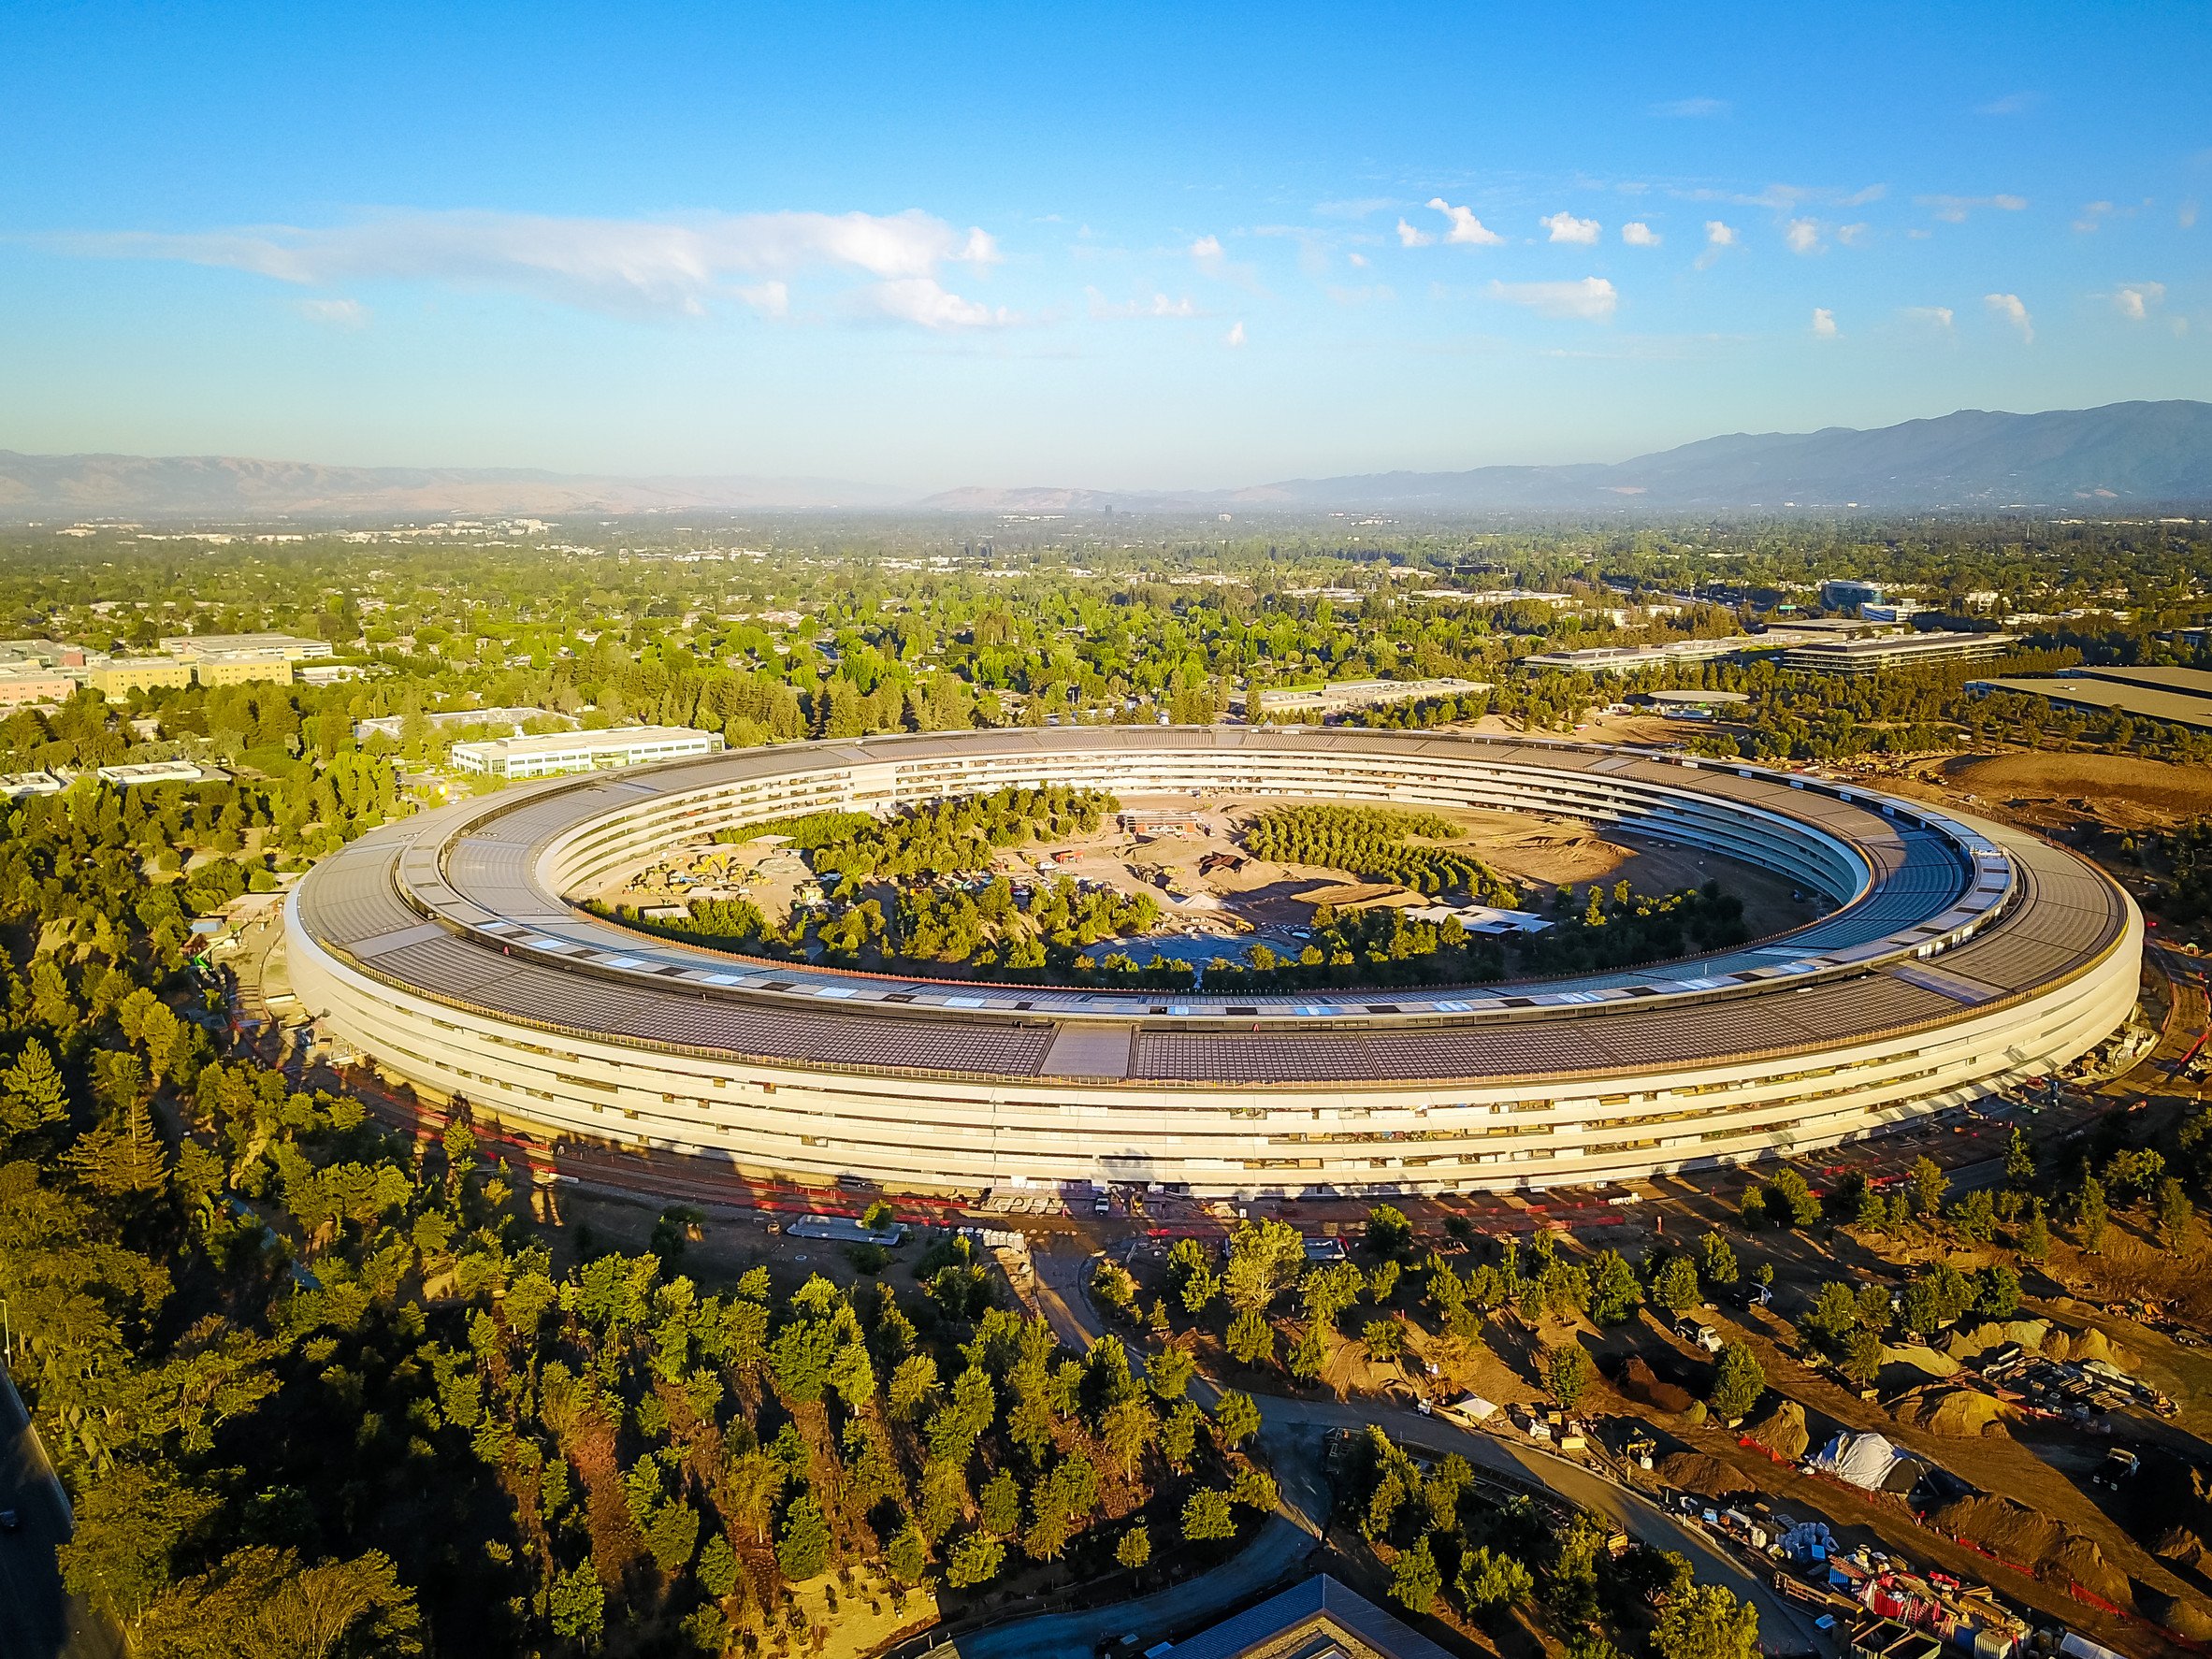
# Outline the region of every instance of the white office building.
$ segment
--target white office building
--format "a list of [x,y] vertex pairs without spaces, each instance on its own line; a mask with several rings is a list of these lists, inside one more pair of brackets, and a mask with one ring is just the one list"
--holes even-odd
[[681,727],[645,726],[455,743],[450,756],[456,770],[507,779],[527,779],[627,767],[717,753],[726,746],[721,734]]

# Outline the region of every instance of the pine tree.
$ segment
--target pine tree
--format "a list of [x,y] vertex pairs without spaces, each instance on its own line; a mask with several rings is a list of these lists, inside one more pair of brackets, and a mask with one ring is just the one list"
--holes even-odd
[[778,1565],[787,1582],[799,1582],[817,1575],[827,1566],[831,1544],[824,1515],[817,1501],[810,1493],[800,1496],[790,1507],[775,1546]]
[[1274,1334],[1265,1316],[1257,1310],[1247,1308],[1232,1320],[1227,1333],[1227,1347],[1234,1356],[1246,1364],[1257,1365],[1274,1359]]
[[166,1183],[167,1155],[144,1100],[134,1100],[125,1106],[121,1123],[107,1123],[82,1135],[64,1156],[63,1161],[97,1191],[108,1196],[158,1191]]
[[2076,1222],[2083,1248],[2092,1254],[2100,1252],[2109,1219],[2109,1205],[2103,1183],[2093,1176],[2086,1176],[2076,1197]]
[[0,1075],[0,1124],[10,1136],[24,1134],[44,1124],[63,1120],[69,1111],[65,1087],[51,1055],[42,1044],[32,1038],[13,1065]]

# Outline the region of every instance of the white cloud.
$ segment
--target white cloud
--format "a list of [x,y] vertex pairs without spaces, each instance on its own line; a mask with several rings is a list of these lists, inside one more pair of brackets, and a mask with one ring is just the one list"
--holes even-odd
[[1663,238],[1644,222],[1631,221],[1623,224],[1621,231],[1622,240],[1628,245],[1642,247],[1655,247],[1660,245]]
[[1617,306],[1618,293],[1608,279],[1591,277],[1577,281],[1514,282],[1492,281],[1489,293],[1497,299],[1532,309],[1546,316],[1597,322],[1610,321]]
[[1706,248],[1695,263],[1698,269],[1709,268],[1719,257],[1723,250],[1736,245],[1738,238],[1736,231],[1725,223],[1714,220],[1705,222]]
[[1164,293],[1155,293],[1149,301],[1135,299],[1125,302],[1110,302],[1097,288],[1086,288],[1089,315],[1095,320],[1121,320],[1140,318],[1178,319],[1193,317],[1199,313],[1188,296],[1172,301]]
[[2076,232],[2090,233],[2098,231],[2105,217],[2115,212],[2115,204],[2108,200],[2100,200],[2085,204],[2078,218],[2073,224],[2073,227]]
[[1203,275],[1210,279],[1257,292],[1259,288],[1255,267],[1250,263],[1230,260],[1219,238],[1209,234],[1194,238],[1186,251]]
[[1998,194],[1986,196],[1964,196],[1949,195],[1924,195],[1914,198],[1917,204],[1930,209],[1936,218],[1948,223],[1964,223],[1976,209],[1990,209],[2009,212],[2023,211],[2029,205],[2027,199],[2017,195]]
[[2161,304],[2166,292],[2162,283],[2153,281],[2132,283],[2120,286],[2112,296],[2116,308],[2122,316],[2133,321],[2146,321],[2148,313]]
[[1483,225],[1468,207],[1453,207],[1439,196],[1431,199],[1426,205],[1431,209],[1444,214],[1451,222],[1451,227],[1443,238],[1448,244],[1467,245],[1501,245],[1507,238]]
[[985,267],[1001,259],[993,238],[978,228],[961,233],[938,218],[914,209],[895,214],[792,212],[701,215],[671,220],[586,219],[482,211],[396,212],[333,228],[254,227],[196,234],[108,233],[54,238],[67,251],[101,256],[168,260],[242,270],[289,283],[320,288],[355,281],[426,281],[526,292],[566,304],[618,312],[699,314],[729,292],[759,310],[775,310],[779,289],[731,287],[734,277],[787,278],[815,268],[845,269],[890,281],[931,279],[947,263]]
[[1951,331],[1954,324],[1954,312],[1950,307],[1909,307],[1902,310],[1901,314],[1907,321],[1944,332]]
[[2199,205],[2194,199],[2182,201],[2176,211],[2178,227],[2185,230],[2192,228],[2197,220],[2199,212]]
[[994,309],[947,291],[932,277],[912,277],[877,283],[863,291],[864,303],[875,313],[934,330],[1007,325],[1018,319],[1004,308]]
[[1222,345],[1232,349],[1243,348],[1247,342],[1245,325],[1240,319],[1230,328],[1222,338]]
[[1987,116],[2006,116],[2027,113],[2042,102],[2042,94],[2031,92],[2017,92],[1997,98],[1975,108],[1975,113]]
[[358,331],[369,326],[371,314],[369,309],[352,298],[303,299],[296,303],[297,311],[308,320],[342,330]]
[[1601,229],[1599,223],[1594,219],[1577,219],[1569,212],[1563,210],[1539,220],[1550,232],[1549,240],[1555,243],[1592,245],[1598,241]]
[[1370,262],[1366,255],[1356,252],[1347,253],[1348,262],[1356,268],[1366,268],[1369,266]]
[[1415,248],[1430,245],[1435,239],[1434,236],[1418,229],[1402,217],[1397,220],[1396,232],[1401,247]]
[[1848,246],[1858,246],[1871,235],[1871,227],[1866,223],[1860,222],[1839,226],[1835,234],[1839,243]]
[[1785,240],[1791,251],[1801,255],[1820,252],[1820,226],[1817,221],[1810,218],[1796,218],[1789,221],[1785,228]]
[[1692,97],[1655,104],[1649,107],[1650,114],[1673,119],[1698,119],[1723,116],[1728,113],[1731,107],[1728,101],[1710,97]]
[[1826,339],[1837,338],[1839,333],[1832,310],[1815,307],[1812,314],[1811,329],[1815,338]]
[[2008,324],[2018,331],[2024,343],[2033,343],[2034,334],[2031,318],[2026,306],[2017,295],[2005,293],[1992,293],[1985,296],[1985,305],[1992,315]]

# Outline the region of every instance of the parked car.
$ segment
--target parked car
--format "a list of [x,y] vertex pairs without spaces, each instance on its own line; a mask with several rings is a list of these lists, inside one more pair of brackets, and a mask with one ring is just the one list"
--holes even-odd
[[1675,1332],[1681,1338],[1708,1352],[1717,1354],[1724,1345],[1721,1335],[1712,1327],[1695,1320],[1685,1318],[1676,1321]]
[[2109,1450],[2104,1461],[2092,1474],[2092,1482],[2116,1490],[2136,1475],[2139,1469],[2139,1457],[2133,1450],[2117,1447]]

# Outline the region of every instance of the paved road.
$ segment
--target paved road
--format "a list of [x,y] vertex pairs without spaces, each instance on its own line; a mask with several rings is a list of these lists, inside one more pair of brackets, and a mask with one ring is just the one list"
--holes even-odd
[[1182,1635],[1294,1575],[1317,1540],[1291,1518],[1279,1513],[1270,1516],[1259,1534],[1227,1563],[1213,1571],[1151,1595],[1091,1610],[1044,1616],[997,1626],[938,1648],[933,1652],[961,1659],[1092,1659],[1100,1644],[1132,1633],[1150,1643],[1173,1632]]
[[71,1521],[60,1489],[12,1382],[0,1373],[0,1508],[14,1508],[21,1520],[20,1531],[0,1535],[0,1659],[122,1659],[123,1650],[104,1622],[93,1618],[63,1590],[56,1557],[57,1547],[69,1537]]

